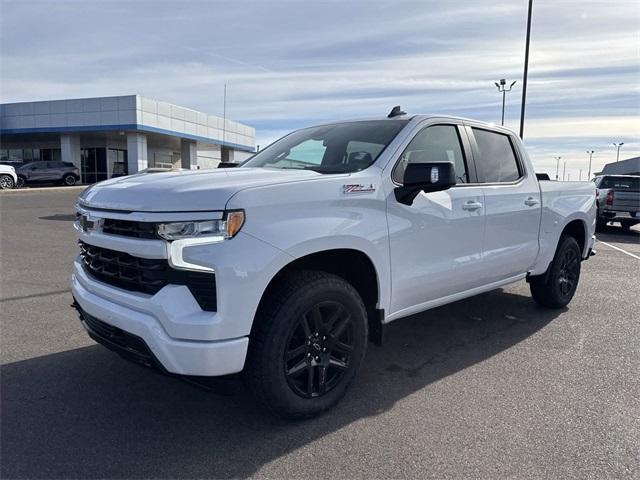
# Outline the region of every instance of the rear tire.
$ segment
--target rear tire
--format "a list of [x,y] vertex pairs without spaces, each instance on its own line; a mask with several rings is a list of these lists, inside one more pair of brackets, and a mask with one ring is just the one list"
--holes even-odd
[[581,262],[581,249],[573,236],[562,235],[559,242],[554,258],[545,274],[529,278],[530,288],[534,300],[541,306],[555,309],[564,307],[570,302],[574,295],[579,281]]
[[621,224],[622,229],[626,231],[629,231],[631,227],[637,223],[636,221],[624,221],[624,220],[620,222]]
[[244,379],[257,400],[273,413],[284,418],[297,419],[313,417],[333,407],[344,395],[360,367],[366,351],[368,334],[366,309],[358,292],[347,282],[338,276],[318,271],[301,271],[292,273],[283,278],[263,302],[257,315],[251,337]]
[[10,175],[6,175],[2,174],[4,175],[0,175],[0,189],[12,189],[16,186],[13,179]]

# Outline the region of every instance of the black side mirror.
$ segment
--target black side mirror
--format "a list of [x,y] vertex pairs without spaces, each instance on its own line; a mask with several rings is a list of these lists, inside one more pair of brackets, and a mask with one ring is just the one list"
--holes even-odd
[[406,165],[403,178],[403,185],[394,189],[394,191],[397,201],[406,205],[411,205],[413,201],[420,191],[429,192],[442,191],[448,189],[456,184],[455,169],[454,164],[449,162],[436,162],[434,163],[410,163]]

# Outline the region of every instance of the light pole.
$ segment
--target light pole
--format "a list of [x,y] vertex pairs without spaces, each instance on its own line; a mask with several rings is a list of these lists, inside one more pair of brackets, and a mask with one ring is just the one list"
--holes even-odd
[[533,0],[529,0],[528,5],[527,28],[526,32],[525,53],[524,65],[523,82],[523,88],[521,104],[520,132],[520,138],[523,139],[526,101],[526,97],[528,77],[529,52],[530,46],[531,23],[532,17],[532,8]]
[[563,164],[563,181],[565,181],[566,164],[566,161],[564,161]]
[[556,173],[555,177],[557,182],[559,179],[558,175],[559,173],[559,161],[560,161],[562,157],[560,156],[555,156],[554,158],[556,161]]
[[507,89],[506,84],[506,79],[502,79],[498,82],[494,82],[494,83],[498,89],[499,93],[502,93],[502,108],[501,125],[504,125],[505,99],[506,92],[510,92],[513,86],[515,85],[516,81],[513,81]]
[[617,150],[616,162],[620,161],[619,160],[619,154],[621,146],[624,145],[624,142],[619,142],[621,143],[614,143],[612,144]]
[[589,156],[589,164],[587,181],[589,181],[590,180],[592,164],[592,157],[595,152],[594,150],[589,150],[586,152]]

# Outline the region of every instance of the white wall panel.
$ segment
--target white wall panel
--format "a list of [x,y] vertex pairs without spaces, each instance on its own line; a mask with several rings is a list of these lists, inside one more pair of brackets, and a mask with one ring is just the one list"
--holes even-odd
[[[155,114],[159,113],[158,112],[158,106],[156,101],[154,100],[143,97],[141,97],[141,108],[143,112],[147,112]],[[144,115],[143,118],[144,120]]]
[[158,115],[158,127],[167,130],[171,130],[171,118],[167,116],[162,115]]

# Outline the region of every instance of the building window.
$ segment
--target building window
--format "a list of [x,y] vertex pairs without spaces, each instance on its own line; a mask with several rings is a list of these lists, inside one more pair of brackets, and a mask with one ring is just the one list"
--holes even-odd
[[41,149],[40,152],[40,160],[45,161],[61,161],[61,149]]
[[109,177],[117,177],[127,175],[128,171],[127,160],[127,150],[119,149],[108,149],[108,170],[110,173]]
[[82,182],[88,184],[99,182],[108,178],[107,169],[106,148],[85,148],[81,150],[81,174]]

